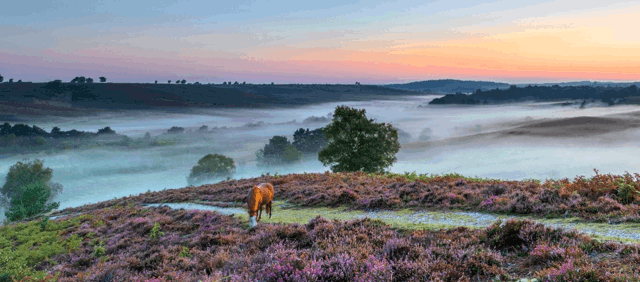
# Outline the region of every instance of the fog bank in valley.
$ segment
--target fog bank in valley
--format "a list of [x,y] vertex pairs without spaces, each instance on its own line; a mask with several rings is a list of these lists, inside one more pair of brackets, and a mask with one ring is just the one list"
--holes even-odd
[[[188,131],[178,137],[177,145],[138,149],[99,148],[88,150],[76,150],[48,155],[44,153],[6,157],[0,160],[1,183],[10,167],[20,160],[38,158],[44,160],[45,166],[53,169],[53,181],[64,185],[63,193],[57,197],[61,209],[146,192],[185,187],[190,170],[205,154],[216,153],[233,158],[237,166],[236,179],[255,177],[267,172],[279,174],[328,171],[316,158],[309,158],[294,166],[261,170],[255,166],[255,152],[263,147],[273,135],[285,135],[291,142],[294,131],[299,128],[314,129],[328,124],[327,115],[340,105],[366,109],[367,116],[379,122],[391,123],[403,132],[401,150],[397,155],[398,161],[390,170],[397,173],[410,172],[437,174],[456,172],[464,175],[514,180],[574,177],[578,175],[592,176],[594,167],[602,173],[618,174],[640,172],[640,161],[629,157],[640,153],[638,146],[640,127],[635,126],[639,118],[633,113],[640,110],[634,106],[600,107],[596,106],[579,109],[577,105],[561,106],[550,103],[527,103],[504,105],[464,106],[449,105],[443,106],[427,105],[429,101],[440,96],[417,96],[385,101],[329,103],[298,108],[276,109],[193,109],[170,112],[128,111],[105,113],[92,117],[28,120],[28,125],[35,125],[49,131],[56,125],[63,130],[95,131],[106,126],[131,138],[142,138],[147,131],[152,137],[165,138],[166,131],[173,126],[184,127]],[[608,117],[602,121],[629,121],[610,130],[607,123],[592,125],[594,120],[574,119],[570,121],[588,121],[584,124],[570,125],[547,122],[560,119],[583,117]],[[538,132],[577,132],[581,134],[543,135]],[[208,126],[207,132],[197,131],[203,125]]]

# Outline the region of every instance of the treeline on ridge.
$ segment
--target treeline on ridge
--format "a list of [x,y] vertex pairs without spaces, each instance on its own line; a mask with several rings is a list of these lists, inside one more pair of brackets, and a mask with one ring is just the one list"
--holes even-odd
[[572,99],[598,99],[610,105],[615,104],[617,99],[640,96],[637,85],[632,85],[628,87],[604,87],[582,86],[575,86],[561,87],[557,85],[548,87],[544,86],[534,86],[518,87],[513,85],[506,89],[496,89],[485,91],[479,89],[469,96],[461,93],[449,94],[433,100],[428,104],[470,104],[493,103],[514,102],[530,100]]

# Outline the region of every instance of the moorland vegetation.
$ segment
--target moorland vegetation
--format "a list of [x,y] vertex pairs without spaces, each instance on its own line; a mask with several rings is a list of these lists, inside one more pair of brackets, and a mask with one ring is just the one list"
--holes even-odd
[[[595,177],[539,181],[507,181],[464,177],[460,175],[393,174],[383,171],[394,161],[398,146],[398,131],[390,125],[376,123],[366,117],[364,110],[337,107],[331,124],[311,135],[309,130],[297,130],[292,144],[284,136],[274,136],[266,146],[263,155],[297,161],[302,152],[315,152],[335,172],[294,174],[223,181],[219,183],[146,193],[54,212],[63,218],[24,219],[31,209],[22,209],[23,217],[9,219],[23,222],[6,224],[0,228],[0,281],[390,281],[512,281],[522,278],[536,278],[542,281],[639,281],[640,245],[598,240],[578,232],[551,228],[526,220],[499,221],[484,229],[414,230],[392,228],[381,221],[365,219],[347,221],[329,220],[319,216],[308,222],[289,224],[262,224],[249,231],[246,220],[209,211],[172,210],[167,207],[144,207],[144,203],[189,202],[205,201],[242,206],[249,188],[257,183],[268,182],[275,186],[275,200],[285,201],[296,208],[313,207],[344,207],[361,210],[429,209],[462,210],[555,217],[569,216],[588,221],[625,222],[640,222],[640,174],[602,175],[596,171]],[[52,188],[33,178],[13,185],[35,197],[33,213],[42,214],[52,207],[43,205],[50,199]],[[231,174],[235,166],[232,159],[221,155],[206,155],[196,167],[200,177],[222,172]],[[51,171],[37,162],[26,170],[48,181]],[[4,193],[5,197],[22,198],[15,191]],[[183,135],[179,127],[173,135]]]
[[[58,281],[354,281],[513,281],[523,278],[536,278],[540,281],[636,281],[640,275],[639,269],[633,266],[640,263],[640,245],[597,240],[578,232],[551,228],[526,220],[499,221],[484,229],[415,230],[395,229],[380,221],[368,219],[344,221],[316,218],[303,224],[261,224],[250,231],[246,220],[209,211],[173,210],[167,207],[143,207],[141,203],[191,201],[199,196],[214,201],[228,200],[229,196],[261,182],[272,182],[276,187],[276,198],[286,198],[295,191],[310,195],[319,194],[314,189],[326,191],[333,196],[337,186],[352,186],[351,191],[381,182],[391,185],[400,181],[402,186],[390,189],[403,190],[413,183],[431,182],[436,183],[456,180],[471,181],[449,175],[410,180],[410,176],[371,176],[361,173],[346,173],[302,174],[226,181],[217,184],[148,193],[64,210],[68,216],[51,220],[37,220],[0,227],[0,250],[7,259],[2,263],[6,275],[17,279],[54,278]],[[350,205],[358,202],[343,196],[340,204]],[[297,197],[300,204],[305,205],[304,197]]]

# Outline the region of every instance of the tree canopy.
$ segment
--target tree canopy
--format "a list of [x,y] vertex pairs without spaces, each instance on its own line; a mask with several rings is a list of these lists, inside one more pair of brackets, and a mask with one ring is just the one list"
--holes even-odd
[[261,167],[290,164],[301,159],[302,155],[288,140],[285,136],[275,136],[270,139],[268,144],[264,148],[259,150],[256,154],[257,160],[257,165]]
[[190,185],[200,183],[207,180],[219,179],[221,178],[230,177],[236,172],[236,167],[232,158],[217,154],[209,154],[199,160],[197,165],[193,167],[187,180]]
[[399,151],[398,130],[388,123],[375,123],[373,119],[367,119],[365,109],[356,109],[345,106],[337,106],[334,115],[333,122],[325,127],[323,131],[327,140],[327,145],[319,152],[318,159],[326,166],[330,166],[333,172],[342,172],[361,171],[370,173],[375,172],[382,172],[398,159],[394,155]]

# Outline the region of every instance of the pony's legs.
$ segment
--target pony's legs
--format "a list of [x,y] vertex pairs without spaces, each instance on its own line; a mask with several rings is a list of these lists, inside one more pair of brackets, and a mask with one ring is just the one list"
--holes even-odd
[[271,219],[272,209],[272,201],[268,203],[267,202],[266,208],[267,212],[269,215],[269,219]]
[[257,221],[259,222],[261,220],[261,216],[263,208],[263,205],[260,205],[259,208]]

